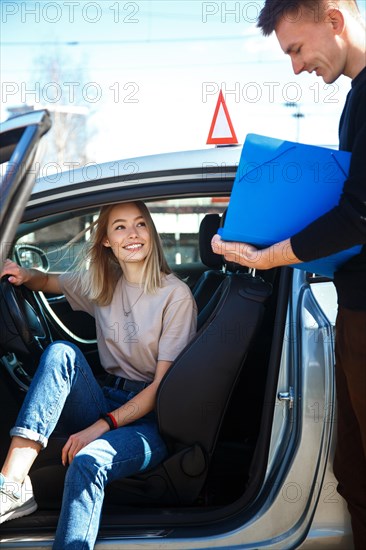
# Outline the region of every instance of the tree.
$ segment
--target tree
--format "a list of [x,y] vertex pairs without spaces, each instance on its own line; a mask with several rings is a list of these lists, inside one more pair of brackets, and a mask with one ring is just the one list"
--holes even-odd
[[64,171],[72,163],[79,163],[83,165],[88,161],[87,154],[87,146],[89,105],[83,95],[83,91],[86,81],[85,70],[81,64],[76,64],[64,54],[61,53],[60,49],[55,47],[53,51],[44,54],[35,62],[39,72],[39,80],[42,103],[52,112],[53,126],[49,134],[47,156],[43,159],[49,162],[56,162]]
[[84,68],[85,64],[77,63],[61,52],[60,48],[55,45],[53,49],[41,55],[35,60],[33,73],[35,77],[33,82],[27,82],[27,89],[31,91],[32,103],[7,109],[12,115],[45,108],[50,111],[53,123],[50,131],[44,139],[44,146],[42,156],[39,160],[41,167],[47,165],[47,174],[64,171],[70,168],[85,165],[88,161],[87,145],[90,134],[90,120],[92,102],[88,100],[85,91],[88,86]]

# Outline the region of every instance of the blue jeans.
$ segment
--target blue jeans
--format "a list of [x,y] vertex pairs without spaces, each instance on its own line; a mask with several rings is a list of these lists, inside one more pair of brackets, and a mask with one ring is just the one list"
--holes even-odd
[[[53,547],[56,550],[93,549],[98,532],[106,484],[114,480],[130,476],[153,467],[161,462],[167,456],[167,449],[159,433],[154,413],[151,413],[129,425],[106,433],[79,451],[67,470],[61,511]],[[66,342],[55,342],[49,346],[43,354],[40,363],[19,414],[15,426],[11,431],[11,436],[19,436],[39,442],[44,448],[57,424],[67,434],[75,433],[89,426],[98,420],[101,414],[114,410],[135,396],[136,392],[128,392],[107,387],[101,388],[95,378],[82,352],[75,346]]]

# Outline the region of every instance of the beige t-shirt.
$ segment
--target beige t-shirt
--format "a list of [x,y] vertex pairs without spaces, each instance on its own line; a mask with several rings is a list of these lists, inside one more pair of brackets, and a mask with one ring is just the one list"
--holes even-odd
[[[154,378],[157,360],[173,361],[196,333],[197,315],[197,308],[189,287],[172,274],[163,277],[162,285],[155,294],[142,294],[139,285],[129,283],[121,277],[118,282],[111,303],[107,306],[98,306],[82,295],[80,290],[71,283],[72,274],[60,274],[60,282],[63,293],[73,309],[87,312],[95,318],[99,354],[101,363],[107,372],[133,380],[150,381]],[[122,303],[122,284],[125,311],[131,311],[127,318],[124,314]]]

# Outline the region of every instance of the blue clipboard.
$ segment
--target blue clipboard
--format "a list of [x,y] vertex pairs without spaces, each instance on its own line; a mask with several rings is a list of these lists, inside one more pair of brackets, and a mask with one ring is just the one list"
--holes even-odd
[[[244,242],[252,244],[260,248],[266,247],[290,237],[338,204],[349,170],[351,153],[276,139],[249,133],[244,144],[223,228],[219,229],[222,240]],[[333,278],[335,271],[344,263],[362,250],[360,245],[333,255],[307,263],[297,264],[292,267]]]

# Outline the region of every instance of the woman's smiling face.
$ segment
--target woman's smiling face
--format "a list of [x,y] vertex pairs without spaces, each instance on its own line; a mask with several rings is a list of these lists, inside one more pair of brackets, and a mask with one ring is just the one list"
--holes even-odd
[[145,220],[137,206],[134,203],[118,204],[111,210],[109,215],[106,239],[103,244],[107,247],[111,248],[118,261],[127,263],[131,262],[135,263],[144,261],[149,253],[151,241],[150,234]]

